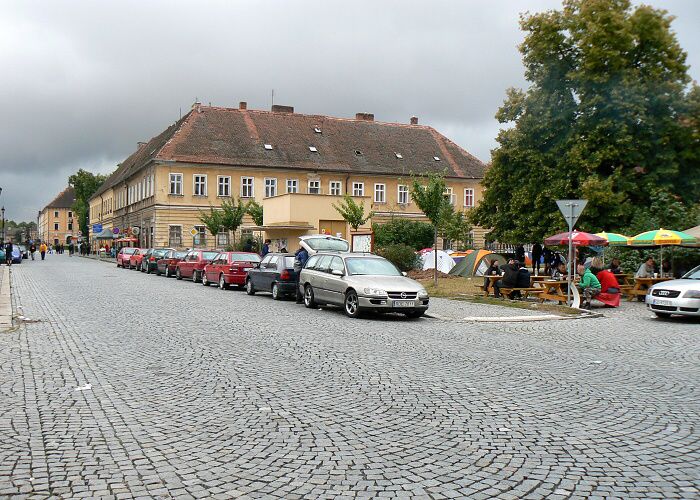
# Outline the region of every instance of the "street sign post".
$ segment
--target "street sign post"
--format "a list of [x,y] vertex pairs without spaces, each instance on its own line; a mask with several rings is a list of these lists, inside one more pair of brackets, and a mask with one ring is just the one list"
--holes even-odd
[[572,234],[574,225],[585,207],[587,203],[587,200],[555,200],[568,225],[569,236],[568,239],[568,261],[567,265],[568,269],[568,275],[567,280],[568,284],[567,289],[567,304],[570,306],[572,302],[571,298],[574,268],[573,263],[573,251]]

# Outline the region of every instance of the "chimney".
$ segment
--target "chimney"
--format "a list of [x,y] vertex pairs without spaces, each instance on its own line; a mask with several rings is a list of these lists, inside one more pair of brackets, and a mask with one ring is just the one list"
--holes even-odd
[[139,149],[145,145],[147,144],[147,142],[143,142],[139,141],[138,143],[137,141],[137,145],[138,149]]
[[356,113],[356,117],[355,118],[356,120],[369,121],[374,121],[374,114],[372,113]]
[[414,116],[413,115],[410,119],[410,124],[413,125],[417,125],[418,123],[418,117]]
[[192,106],[192,110],[193,110],[197,112],[202,112],[201,107],[201,102],[197,101],[195,101]]
[[294,113],[294,107],[292,106],[276,105],[272,105],[271,111],[273,112],[286,113],[290,113],[290,114]]
[[247,102],[245,101],[240,101],[239,104],[239,109],[242,110],[246,110],[247,108]]

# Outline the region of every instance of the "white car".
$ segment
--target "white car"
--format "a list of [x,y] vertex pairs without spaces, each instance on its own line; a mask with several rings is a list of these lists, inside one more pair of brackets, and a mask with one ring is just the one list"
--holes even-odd
[[656,284],[649,288],[645,300],[648,309],[655,313],[658,317],[667,318],[673,315],[696,316],[700,316],[700,265],[693,269],[684,275],[681,279],[661,282]]
[[346,240],[338,237],[322,234],[318,234],[312,235],[299,236],[300,244],[308,253],[310,257],[320,251],[335,252],[349,252],[350,248],[349,242]]

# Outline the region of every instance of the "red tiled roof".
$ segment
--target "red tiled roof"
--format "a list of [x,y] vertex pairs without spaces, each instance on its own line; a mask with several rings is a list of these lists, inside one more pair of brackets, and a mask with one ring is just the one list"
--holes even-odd
[[44,210],[48,208],[71,208],[76,200],[74,187],[69,186],[60,193],[48,204],[44,208]]

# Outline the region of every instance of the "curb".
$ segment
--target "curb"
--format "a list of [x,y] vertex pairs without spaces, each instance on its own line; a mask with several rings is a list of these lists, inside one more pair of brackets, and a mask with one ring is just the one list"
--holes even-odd
[[13,320],[11,296],[10,270],[8,266],[2,267],[2,279],[0,283],[0,330],[10,330],[13,326]]
[[511,323],[547,321],[557,321],[587,319],[605,317],[600,313],[592,313],[586,310],[580,310],[582,314],[578,315],[569,315],[565,316],[546,314],[548,315],[528,316],[492,317],[467,317],[458,319],[445,317],[434,313],[425,313],[425,317],[442,321],[462,323]]

